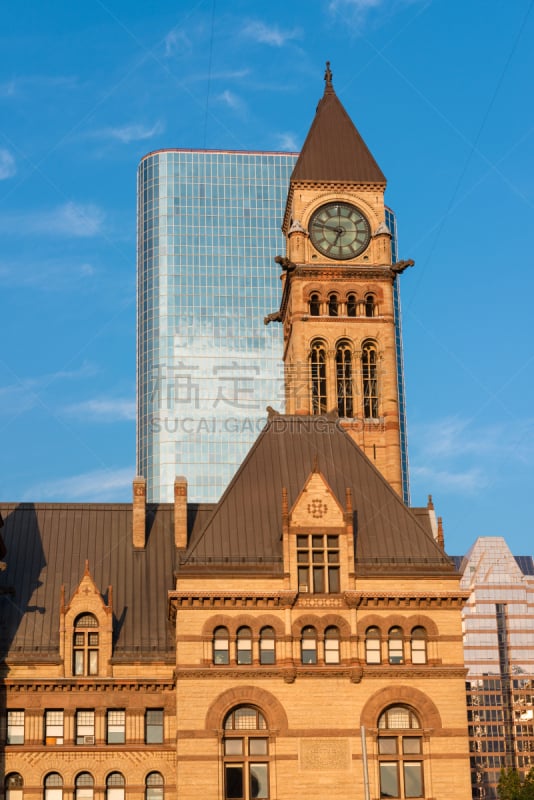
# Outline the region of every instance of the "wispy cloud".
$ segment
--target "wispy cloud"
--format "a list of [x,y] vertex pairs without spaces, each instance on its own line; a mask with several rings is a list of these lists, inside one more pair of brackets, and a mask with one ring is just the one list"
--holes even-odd
[[82,204],[71,201],[49,210],[36,210],[23,213],[16,212],[4,214],[0,219],[0,231],[5,235],[26,236],[30,234],[79,238],[93,237],[101,233],[105,217],[103,210],[94,204]]
[[[18,377],[13,375],[10,383],[0,387],[0,415],[21,414],[43,404],[42,396],[54,383],[83,379],[94,376],[98,370],[89,362],[84,362],[78,368],[70,370],[58,370],[54,372],[30,377]],[[5,365],[1,365],[5,380],[8,375],[8,369]]]
[[121,126],[111,126],[87,133],[87,138],[114,140],[127,144],[136,141],[143,141],[151,138],[165,131],[164,123],[159,119],[151,126],[147,126],[141,123],[132,123]]
[[278,142],[278,146],[281,150],[285,151],[294,152],[298,152],[299,148],[296,137],[293,133],[287,132],[275,135]]
[[164,56],[168,57],[189,55],[192,52],[193,46],[191,41],[187,34],[180,28],[174,28],[165,37],[163,42],[164,50]]
[[240,97],[233,92],[227,89],[221,93],[217,97],[218,101],[235,111],[243,111],[245,108],[245,104]]
[[52,480],[38,483],[28,488],[24,495],[22,500],[43,501],[81,501],[92,502],[117,501],[117,498],[124,497],[130,486],[135,475],[134,465],[125,467],[96,470],[65,478],[57,477]]
[[422,425],[410,426],[410,455],[412,482],[424,484],[433,491],[438,489],[456,494],[471,494],[495,484],[501,479],[503,464],[531,464],[533,459],[534,420],[527,419],[484,425],[475,420],[449,417]]
[[71,257],[63,260],[59,259],[55,260],[44,259],[26,261],[13,259],[0,262],[0,278],[4,287],[34,289],[51,292],[60,291],[71,291],[75,285],[82,283],[86,288],[88,280],[96,274],[96,270],[90,262],[77,262]]
[[242,30],[242,35],[251,40],[258,43],[276,47],[282,47],[289,41],[300,38],[301,34],[300,30],[296,28],[289,30],[284,30],[275,25],[269,25],[259,20],[251,20],[245,24]]
[[98,422],[113,423],[121,421],[134,421],[136,417],[136,404],[134,399],[108,398],[102,397],[88,400],[67,406],[62,410],[69,415],[88,422]]
[[0,180],[4,180],[14,176],[16,173],[16,165],[14,157],[9,150],[0,147]]
[[62,89],[71,90],[79,87],[78,77],[72,76],[26,75],[0,82],[0,97],[9,98],[17,97],[29,89],[34,89],[45,90],[50,89],[55,90]]
[[328,7],[329,12],[337,18],[341,18],[347,24],[363,26],[371,17],[389,17],[398,11],[404,6],[419,4],[429,2],[429,0],[329,0]]
[[412,480],[416,479],[432,489],[432,492],[438,491],[451,492],[455,494],[470,495],[484,489],[489,485],[490,481],[489,477],[479,468],[472,468],[464,471],[440,469],[427,466],[413,466],[411,469]]

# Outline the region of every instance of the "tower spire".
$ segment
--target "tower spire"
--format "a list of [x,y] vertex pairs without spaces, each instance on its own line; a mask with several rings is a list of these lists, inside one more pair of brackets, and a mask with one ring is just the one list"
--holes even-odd
[[333,87],[332,80],[333,76],[332,72],[330,68],[330,61],[326,61],[326,67],[324,76],[325,84],[325,92],[333,91]]

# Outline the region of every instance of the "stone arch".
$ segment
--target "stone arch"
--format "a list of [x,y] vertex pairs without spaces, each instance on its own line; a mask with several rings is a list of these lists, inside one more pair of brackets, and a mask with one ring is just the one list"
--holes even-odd
[[439,634],[437,625],[432,619],[421,614],[413,615],[406,619],[405,635],[409,637],[414,627],[421,627],[425,628],[428,638],[433,639],[437,638]]
[[389,706],[398,704],[412,707],[422,721],[423,728],[438,730],[442,727],[441,717],[435,704],[426,694],[412,686],[392,685],[377,691],[369,698],[361,712],[360,724],[369,729],[376,729],[379,716]]
[[257,617],[255,623],[254,636],[259,638],[260,631],[265,627],[271,626],[274,629],[277,639],[282,639],[285,635],[285,628],[284,621],[274,615],[266,615],[268,614]]
[[[324,634],[325,629],[328,627],[334,626],[338,628],[342,639],[346,639],[350,638],[351,631],[349,622],[343,618],[333,613],[320,617],[320,626],[318,629],[318,634]],[[316,624],[315,627],[319,627]]]
[[205,726],[206,730],[219,731],[222,727],[222,721],[230,710],[236,706],[243,705],[253,705],[258,707],[266,717],[269,730],[279,733],[286,733],[288,728],[288,722],[286,713],[280,701],[268,691],[255,686],[240,686],[225,691],[212,703],[206,715]]
[[305,614],[295,619],[292,625],[292,634],[293,638],[300,638],[302,629],[307,626],[312,626],[316,629],[318,634],[324,629],[323,618],[313,614]]

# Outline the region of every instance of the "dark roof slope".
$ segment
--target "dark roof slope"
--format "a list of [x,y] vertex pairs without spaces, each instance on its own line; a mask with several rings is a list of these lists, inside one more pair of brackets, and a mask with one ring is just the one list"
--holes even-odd
[[364,141],[334,91],[328,69],[327,69],[325,90],[316,110],[316,114],[292,174],[291,181],[323,181],[349,183],[376,183],[385,185],[386,179]]
[[282,486],[287,488],[289,507],[293,505],[315,465],[324,476],[339,502],[344,508],[346,487],[352,489],[357,567],[358,573],[401,569],[450,572],[453,568],[449,559],[392,488],[337,421],[321,417],[289,416],[278,415],[271,418],[229,486],[204,529],[192,535],[188,552],[183,559],[179,569],[215,563],[233,568],[237,564],[276,564],[282,570],[281,507]]
[[132,545],[132,509],[130,504],[24,504],[1,504],[0,510],[4,520],[3,534],[9,554],[7,570],[0,575],[0,656],[10,651],[11,657],[33,653],[37,658],[58,656],[61,585],[65,584],[65,602],[69,602],[83,575],[86,558],[95,584],[106,600],[109,585],[113,586],[113,606],[115,642],[114,653],[116,657],[154,658],[171,656],[174,647],[172,630],[167,620],[167,591],[174,588],[173,577],[175,558],[172,505],[147,507],[147,525],[149,533],[146,549],[136,551]]

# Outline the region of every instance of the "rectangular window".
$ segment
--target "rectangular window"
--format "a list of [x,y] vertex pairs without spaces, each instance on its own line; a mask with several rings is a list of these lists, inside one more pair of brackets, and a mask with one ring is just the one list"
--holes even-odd
[[163,733],[163,709],[147,709],[145,719],[146,723],[145,732],[145,742],[148,744],[162,744],[164,740]]
[[250,780],[249,793],[249,798],[258,798],[258,800],[265,800],[268,796],[268,765],[265,763],[250,763],[250,769],[249,776]]
[[243,792],[243,764],[225,764],[225,796],[227,800],[240,800],[244,797]]
[[7,711],[7,745],[24,744],[24,711],[22,710]]
[[380,762],[380,793],[381,797],[399,797],[399,790],[398,767],[396,762]]
[[422,762],[404,762],[404,793],[406,798],[414,798],[423,796],[423,781]]
[[94,710],[78,710],[76,713],[76,745],[90,745],[95,744],[95,714]]
[[62,745],[64,742],[64,714],[63,710],[45,710],[45,745]]
[[110,710],[107,714],[107,744],[125,744],[125,710]]
[[313,534],[315,535],[300,535],[296,536],[297,542],[298,587],[300,592],[328,593],[340,593],[339,558],[339,536],[335,535]]
[[78,650],[74,649],[73,667],[73,671],[75,676],[84,676],[84,650],[82,649]]

